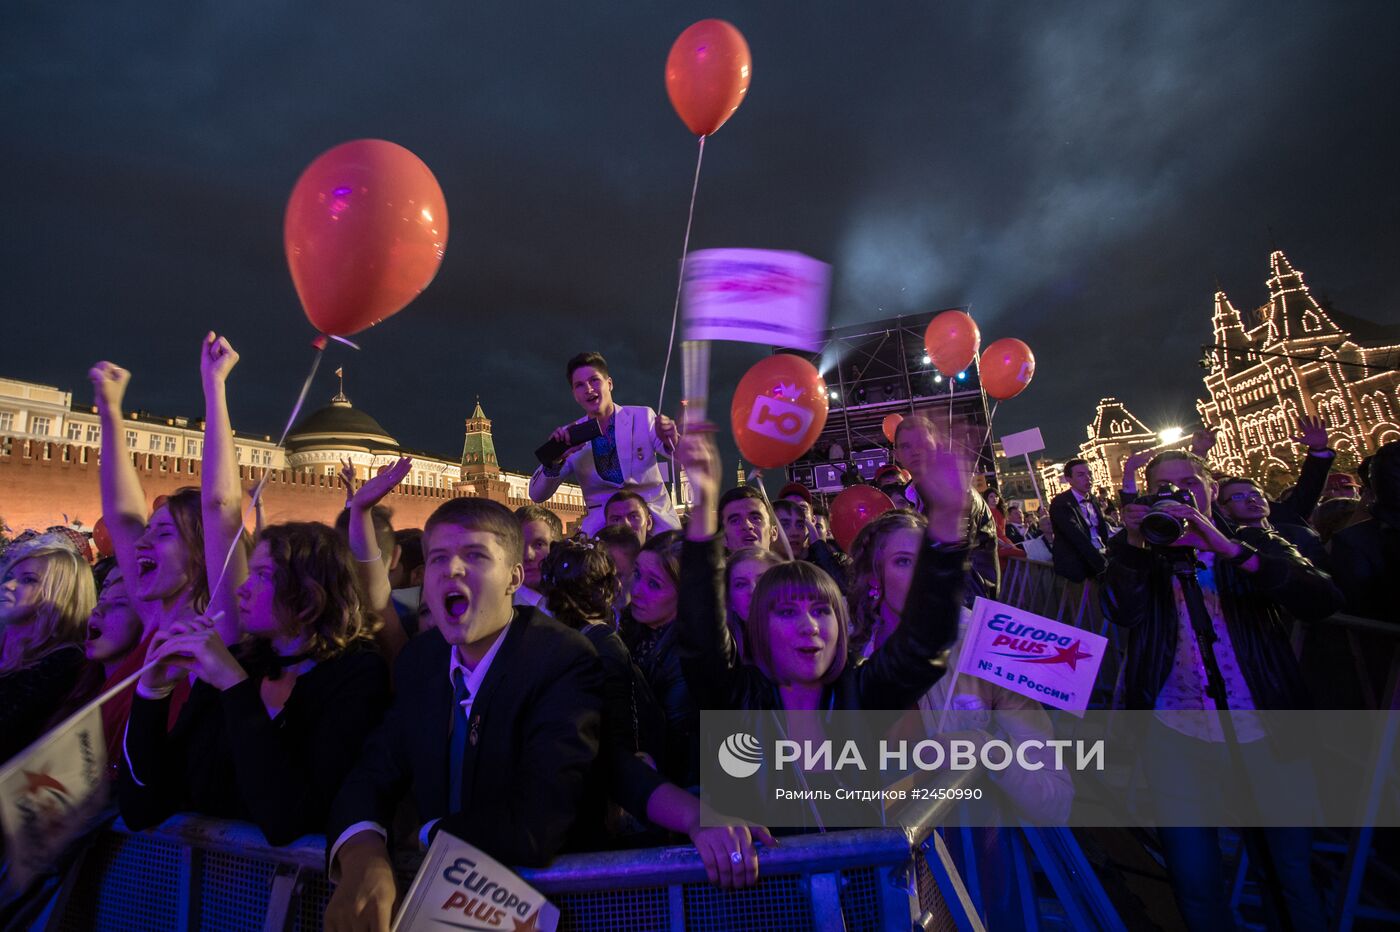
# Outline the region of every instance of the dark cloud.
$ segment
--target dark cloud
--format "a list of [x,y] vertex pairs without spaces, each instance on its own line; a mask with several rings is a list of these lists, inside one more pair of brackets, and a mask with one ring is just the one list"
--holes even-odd
[[[1189,419],[1200,382],[1195,363],[1217,278],[1242,309],[1263,302],[1269,249],[1285,248],[1317,292],[1358,316],[1400,321],[1389,273],[1400,241],[1395,108],[1400,69],[1392,50],[1400,9],[1391,3],[913,4],[896,7],[808,2],[709,5],[436,3],[194,3],[16,3],[0,15],[0,90],[8,104],[0,199],[9,232],[0,265],[8,298],[2,374],[84,390],[82,373],[95,358],[111,357],[134,369],[133,404],[173,413],[199,409],[194,347],[206,328],[225,330],[245,354],[233,395],[238,426],[276,431],[312,352],[281,253],[281,210],[299,170],[319,152],[345,139],[376,135],[408,145],[435,169],[449,200],[452,234],[440,278],[408,311],[363,335],[364,352],[336,351],[351,395],[408,445],[455,456],[474,395],[483,397],[505,465],[526,470],[540,437],[573,413],[557,368],[575,348],[598,347],[612,359],[624,400],[655,404],[696,147],[667,104],[660,71],[671,40],[692,20],[716,14],[741,26],[756,56],[752,91],[738,115],[708,143],[692,245],[796,248],[834,263],[834,322],[845,323],[970,303],[987,337],[1022,336],[1040,362],[1034,387],[998,414],[1002,431],[1041,424],[1057,453],[1077,443],[1099,395],[1116,394],[1152,424]],[[731,347],[716,354],[715,381],[731,385],[758,351]],[[333,391],[324,375],[313,398]]]

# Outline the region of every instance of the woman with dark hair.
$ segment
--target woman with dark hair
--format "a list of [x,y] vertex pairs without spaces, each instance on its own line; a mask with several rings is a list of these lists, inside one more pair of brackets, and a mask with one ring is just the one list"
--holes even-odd
[[[633,663],[628,649],[613,628],[613,605],[622,587],[616,567],[604,546],[592,540],[555,541],[541,566],[542,577],[548,590],[547,607],[553,618],[585,634],[602,660],[605,674],[603,723],[604,739],[629,756],[641,752],[654,761],[664,751],[665,720],[641,671]],[[638,817],[645,815],[645,805],[635,806],[633,799],[617,800]]]
[[664,714],[666,729],[663,751],[657,763],[661,772],[682,787],[695,787],[699,781],[699,711],[682,670],[677,646],[675,624],[677,613],[681,547],[681,532],[673,531],[656,535],[647,542],[638,557],[631,586],[631,602],[623,615],[620,634]]
[[[173,812],[185,810],[255,822],[273,844],[286,844],[302,835],[322,830],[330,802],[388,701],[388,674],[369,633],[350,550],[331,528],[317,524],[288,524],[269,527],[254,548],[248,576],[237,591],[240,620],[250,639],[231,652],[211,626],[198,622],[158,636],[150,658],[159,661],[141,677],[127,733],[119,794],[122,816],[133,829],[154,825]],[[198,679],[174,728],[166,728],[168,693],[190,672]]]
[[745,661],[749,659],[747,648],[747,625],[754,593],[759,579],[769,569],[784,562],[782,557],[767,548],[747,547],[730,554],[725,567],[726,619],[740,659]]
[[[669,782],[642,758],[656,755],[659,749],[647,744],[647,732],[665,729],[654,700],[621,640],[611,628],[612,604],[621,587],[615,567],[604,546],[592,541],[555,542],[541,569],[549,592],[547,605],[554,618],[581,631],[598,650],[605,672],[599,773],[607,784],[594,790],[595,796],[604,793],[636,817],[690,837],[704,861],[711,881],[726,887],[745,887],[757,881],[757,859],[752,850],[753,839],[771,844],[775,842],[764,827],[711,816],[702,820],[702,806],[698,798]],[[655,716],[654,730],[641,723]],[[742,852],[737,862],[728,855],[731,851]]]
[[606,796],[640,820],[646,817],[646,799],[664,779],[638,755],[653,761],[662,754],[666,723],[640,671],[636,668],[626,647],[612,628],[613,604],[621,586],[613,561],[603,546],[593,541],[570,540],[555,542],[541,564],[541,575],[548,593],[547,609],[555,619],[581,632],[593,645],[602,662],[604,672],[602,722],[599,763],[604,785],[592,787],[591,796]]
[[[331,528],[318,524],[285,524],[266,529],[248,558],[242,545],[242,497],[223,385],[238,358],[229,344],[211,333],[206,337],[201,368],[205,383],[206,415],[202,502],[207,567],[213,605],[235,605],[234,624],[250,638],[232,652],[211,621],[202,619],[176,624],[156,636],[139,685],[125,739],[119,798],[123,817],[131,827],[145,828],[183,809],[253,821],[273,844],[285,844],[306,833],[323,831],[329,805],[388,701],[388,669],[373,644],[374,624],[349,547]],[[173,725],[168,724],[168,696],[189,674],[196,679],[188,701]]]
[[932,442],[911,451],[907,465],[932,518],[920,541],[903,624],[865,663],[848,663],[847,605],[834,581],[815,566],[801,562],[785,563],[765,571],[758,585],[749,618],[750,663],[741,663],[724,620],[722,576],[716,509],[720,463],[712,440],[698,432],[683,436],[678,452],[696,496],[682,558],[681,605],[678,634],[688,683],[703,707],[719,709],[900,709],[912,706],[946,671],[945,652],[956,637],[962,577],[967,552],[964,537],[968,472],[952,453],[938,450]]

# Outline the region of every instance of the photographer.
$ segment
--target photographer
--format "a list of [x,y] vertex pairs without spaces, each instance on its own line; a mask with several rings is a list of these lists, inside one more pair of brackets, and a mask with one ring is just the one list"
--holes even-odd
[[[1298,709],[1311,706],[1290,642],[1290,617],[1310,621],[1328,615],[1340,605],[1340,595],[1331,580],[1278,535],[1262,527],[1219,528],[1207,517],[1217,489],[1205,461],[1185,451],[1166,451],[1146,465],[1147,486],[1158,491],[1123,507],[1125,531],[1109,540],[1102,598],[1105,616],[1125,629],[1124,704],[1126,708],[1175,712],[1218,708],[1209,683],[1208,666],[1217,666],[1230,710]],[[1163,827],[1158,829],[1177,902],[1189,928],[1231,928],[1228,901],[1221,885],[1221,857],[1214,828]],[[1309,874],[1310,833],[1304,829],[1278,828],[1262,830],[1281,897],[1296,929],[1320,928],[1322,908]],[[1203,742],[1218,744],[1226,739],[1217,716],[1158,716],[1162,723],[1148,749],[1148,776],[1155,793],[1172,793],[1173,783],[1192,778],[1174,772],[1174,761],[1190,759]],[[1202,647],[1190,614],[1191,598],[1200,595],[1215,642]],[[1242,728],[1238,740],[1242,745],[1261,736]]]
[[[556,429],[550,439],[561,445],[573,443],[554,462],[538,467],[530,480],[529,496],[536,503],[546,502],[564,481],[573,480],[580,485],[588,510],[581,526],[586,535],[594,535],[606,524],[605,505],[620,489],[640,494],[654,521],[656,533],[680,528],[657,458],[669,455],[678,437],[675,421],[644,406],[617,406],[612,399],[613,383],[603,356],[588,351],[570,358],[565,368],[574,398],[584,412],[584,417]],[[578,425],[587,425],[590,420],[597,426],[589,439],[573,444]]]

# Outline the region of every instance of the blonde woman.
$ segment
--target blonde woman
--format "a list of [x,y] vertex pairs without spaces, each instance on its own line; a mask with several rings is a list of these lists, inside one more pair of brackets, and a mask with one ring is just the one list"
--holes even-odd
[[65,539],[47,533],[8,550],[0,580],[0,723],[0,763],[6,761],[42,734],[46,722],[77,684],[88,663],[83,650],[87,620],[96,603],[95,586],[90,568]]

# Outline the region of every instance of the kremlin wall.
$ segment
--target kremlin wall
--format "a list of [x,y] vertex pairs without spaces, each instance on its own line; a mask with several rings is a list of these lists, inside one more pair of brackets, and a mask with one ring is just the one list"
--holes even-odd
[[[497,464],[490,425],[479,403],[467,421],[462,460],[455,461],[403,449],[376,420],[351,405],[341,389],[328,405],[304,417],[289,433],[284,447],[278,447],[270,437],[240,433],[234,435],[241,479],[248,492],[267,473],[263,497],[266,524],[293,521],[333,522],[344,506],[345,494],[336,477],[342,460],[350,460],[360,480],[404,454],[414,458],[412,473],[382,503],[393,510],[393,524],[399,528],[421,527],[439,503],[458,496],[485,497],[515,508],[528,503],[528,475],[502,471]],[[101,426],[91,406],[73,405],[71,394],[52,387],[0,378],[0,516],[10,537],[25,529],[67,524],[89,531],[101,515],[99,476]],[[203,422],[153,416],[145,412],[130,412],[124,422],[126,452],[134,461],[148,502],[200,481]],[[546,504],[570,528],[580,521],[586,510],[579,487],[564,484]]]

